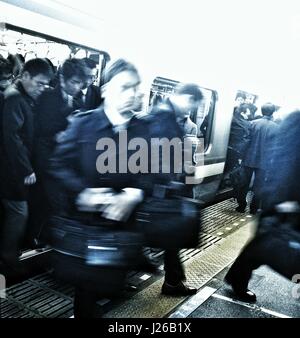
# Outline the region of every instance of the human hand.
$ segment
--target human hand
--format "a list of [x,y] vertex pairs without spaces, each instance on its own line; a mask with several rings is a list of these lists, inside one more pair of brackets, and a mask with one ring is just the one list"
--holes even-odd
[[126,188],[120,193],[113,197],[112,203],[105,205],[101,207],[100,211],[102,211],[102,216],[108,219],[118,221],[127,221],[130,216],[137,205],[139,203],[143,200],[143,191],[139,189],[130,188]]
[[24,184],[27,185],[32,185],[36,183],[36,177],[35,173],[33,173],[30,175],[25,177],[24,180]]
[[79,194],[76,200],[76,204],[79,210],[84,211],[89,211],[93,212],[98,211],[102,208],[103,205],[108,205],[106,204],[112,203],[112,199],[114,199],[116,194],[114,192],[111,188],[86,188]]

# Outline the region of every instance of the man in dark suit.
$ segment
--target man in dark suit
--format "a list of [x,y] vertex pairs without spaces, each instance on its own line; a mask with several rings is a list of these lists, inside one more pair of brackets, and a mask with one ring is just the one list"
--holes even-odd
[[68,124],[68,119],[71,113],[83,106],[83,102],[77,98],[78,94],[83,86],[86,78],[85,65],[80,59],[69,59],[64,62],[60,70],[59,79],[59,84],[53,89],[51,88],[44,92],[39,99],[35,108],[35,159],[38,175],[42,175],[46,173],[48,166],[48,162],[56,143],[56,136],[61,132],[65,130]]
[[238,164],[239,160],[243,160],[246,152],[249,145],[250,139],[250,126],[251,128],[250,122],[246,119],[244,117],[247,111],[247,107],[246,104],[242,104],[236,108],[234,112],[230,130],[230,134],[229,138],[227,158],[225,172],[229,172]]
[[86,79],[83,87],[81,91],[79,92],[78,97],[80,97],[83,101],[83,106],[80,110],[89,110],[96,109],[101,103],[101,98],[100,87],[93,84],[97,76],[97,63],[93,60],[89,58],[83,58],[85,59],[81,59],[85,62],[86,68]]
[[28,206],[27,201],[28,197],[29,187],[36,183],[36,175],[34,169],[32,160],[34,131],[33,108],[38,98],[49,83],[52,73],[50,68],[47,62],[41,59],[34,59],[27,62],[24,66],[20,80],[16,83],[15,87],[9,92],[5,98],[3,110],[3,143],[4,159],[1,165],[1,171],[2,175],[1,180],[1,196],[5,211],[5,219],[1,239],[1,256],[4,261],[10,265],[16,264],[25,231],[28,215]]
[[[52,160],[51,171],[52,176],[60,185],[66,196],[63,200],[63,208],[62,213],[70,219],[81,219],[82,235],[88,230],[86,221],[91,216],[81,210],[88,207],[92,193],[91,188],[97,188],[104,187],[113,189],[115,196],[101,206],[101,212],[95,211],[93,215],[97,221],[99,227],[103,227],[103,231],[113,231],[128,225],[132,230],[132,221],[129,217],[133,212],[138,203],[143,201],[144,196],[153,196],[155,183],[160,184],[169,184],[172,174],[160,172],[155,174],[149,173],[152,162],[147,162],[147,171],[131,172],[128,160],[133,150],[125,151],[122,147],[120,133],[126,130],[129,139],[143,139],[150,146],[152,138],[180,139],[182,132],[177,123],[174,114],[166,112],[157,111],[155,115],[141,116],[137,115],[135,111],[138,105],[140,77],[136,68],[126,61],[121,59],[113,63],[105,72],[105,83],[102,89],[103,99],[103,105],[94,110],[76,115],[68,128],[60,139]],[[117,289],[121,289],[124,282],[123,266],[114,268],[114,273],[119,273],[119,278],[110,277],[110,285],[106,281],[112,273],[112,269],[94,269],[90,266],[81,266],[83,270],[79,271],[75,261],[67,267],[59,262],[72,259],[68,256],[61,254],[56,266],[56,271],[68,278],[75,276],[70,281],[76,285],[75,295],[74,314],[76,318],[95,316],[95,308],[97,297],[106,297],[110,293],[117,293]],[[175,295],[179,293],[186,295],[191,294],[190,290],[181,283],[184,276],[180,276],[180,286],[176,279],[171,282],[176,284],[164,286],[164,294]],[[110,151],[106,147],[102,148],[99,143],[108,139],[116,148]],[[104,227],[108,219],[117,222],[114,227]],[[86,276],[87,280],[80,285],[79,276]],[[108,157],[108,163],[100,161],[106,153]],[[117,167],[108,167],[115,162]],[[121,169],[121,165],[126,166],[127,170]],[[177,274],[174,270],[169,273]],[[119,160],[114,162],[114,158]]]
[[248,191],[249,184],[248,180],[248,176],[246,176],[246,170],[242,167],[238,166],[244,159],[246,153],[249,146],[250,138],[250,132],[251,124],[247,117],[248,108],[246,104],[241,104],[240,106],[235,108],[231,125],[230,132],[227,154],[225,169],[225,173],[229,173],[230,181],[234,190],[234,195],[236,198],[239,205],[236,210],[240,212],[245,212],[245,195]]
[[[193,126],[187,129],[185,123],[181,123],[189,116],[189,113],[198,107],[203,97],[203,95],[198,86],[194,84],[180,84],[175,87],[174,94],[160,104],[154,106],[151,112],[154,116],[157,114],[169,114],[175,117],[178,125],[181,131],[181,140],[187,132],[196,135],[197,131],[194,129],[198,126]],[[164,258],[165,280],[162,289],[162,294],[173,296],[184,296],[196,294],[197,290],[184,284],[186,278],[182,263],[181,263],[178,249],[165,250]],[[188,187],[186,186],[183,194],[189,198],[192,194],[192,186]],[[180,180],[184,180],[184,174],[181,174]]]
[[38,179],[38,183],[35,188],[32,195],[32,215],[30,218],[30,232],[28,240],[31,243],[34,239],[36,241],[43,226],[50,212],[51,208],[59,204],[58,191],[49,181],[48,175],[49,161],[52,155],[58,135],[65,130],[69,122],[68,120],[73,112],[83,107],[84,103],[78,95],[86,80],[86,67],[84,62],[79,59],[68,59],[63,64],[60,70],[59,77],[59,84],[54,88],[50,88],[41,95],[34,110],[35,116],[35,122],[34,163]]
[[300,170],[300,155],[299,151],[300,143],[300,111],[295,111],[286,117],[278,127],[274,140],[269,146],[269,157],[270,159],[267,177],[262,187],[264,198],[263,210],[260,219],[257,232],[253,239],[247,244],[233,264],[227,274],[225,280],[232,288],[238,298],[247,302],[256,300],[255,294],[248,289],[248,284],[251,278],[253,270],[257,269],[262,265],[267,265],[287,278],[292,280],[294,276],[298,274],[300,270],[300,253],[299,249],[300,241],[300,229],[299,225],[300,211],[300,180],[298,179]]
[[13,76],[13,67],[9,60],[5,59],[0,55],[0,91],[3,92],[12,84]]
[[[279,126],[272,120],[272,116],[275,111],[275,106],[270,103],[266,103],[261,108],[263,118],[252,121],[250,131],[250,142],[244,158],[244,164],[249,183],[254,172],[253,190],[254,194],[250,206],[250,213],[255,214],[263,202],[261,198],[261,187],[263,186],[266,175],[266,171],[269,166],[269,158],[270,148],[273,140]],[[239,205],[241,212],[246,206],[246,197],[247,191],[245,188],[243,198],[240,198]]]
[[[0,54],[0,162],[1,164],[4,160],[3,149],[2,144],[3,146],[2,129],[3,131],[2,123],[3,118],[2,113],[4,105],[4,93],[7,88],[11,85],[13,77],[13,69],[12,64],[8,61],[10,60],[4,59]],[[2,224],[4,215],[4,209],[2,204],[0,200],[0,224]],[[1,182],[0,184],[0,190],[1,188]],[[0,167],[0,172],[1,170],[1,165]],[[0,178],[1,176],[1,171],[0,173]],[[1,196],[1,191],[0,194]]]

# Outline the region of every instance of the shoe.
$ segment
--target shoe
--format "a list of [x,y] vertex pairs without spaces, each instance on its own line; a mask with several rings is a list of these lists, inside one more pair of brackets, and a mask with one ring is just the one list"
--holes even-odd
[[236,298],[241,301],[251,303],[256,302],[256,296],[253,292],[248,289],[242,290],[235,290],[233,287],[233,291]]
[[227,275],[226,275],[224,279],[227,284],[230,285],[233,291],[235,298],[241,301],[245,302],[252,303],[256,301],[256,296],[253,292],[246,288],[247,289],[243,289],[234,285],[234,284],[231,278]]
[[238,212],[243,213],[245,213],[245,207],[238,206],[235,210]]
[[188,296],[193,295],[197,293],[197,289],[186,286],[183,282],[181,282],[174,286],[164,282],[161,292],[163,295],[176,296]]

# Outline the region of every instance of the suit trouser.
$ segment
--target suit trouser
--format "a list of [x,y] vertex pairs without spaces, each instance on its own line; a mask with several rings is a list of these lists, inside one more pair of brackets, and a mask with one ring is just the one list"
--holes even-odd
[[28,206],[27,201],[17,201],[2,199],[5,214],[3,227],[2,227],[0,244],[0,254],[5,263],[11,264],[15,264],[17,262],[23,239],[25,234],[28,216]]
[[74,309],[74,318],[94,318],[102,315],[98,312],[97,301],[102,298],[112,298],[118,296],[124,288],[128,269],[103,267],[91,265],[87,265],[84,259],[62,254],[57,252],[53,252],[51,257],[52,259],[52,264],[56,278],[75,286]]
[[30,227],[28,235],[28,241],[31,245],[35,239],[43,243],[47,238],[43,238],[47,235],[47,231],[48,221],[52,214],[58,214],[61,206],[60,192],[56,185],[52,182],[54,181],[50,179],[45,175],[40,175],[37,182],[32,189],[31,198],[29,202],[30,208],[30,219],[29,221]]
[[78,287],[75,288],[74,303],[74,318],[78,319],[91,318],[95,318],[96,316],[96,311],[97,307],[96,303],[100,298],[96,292],[90,291],[84,288]]
[[300,252],[299,248],[290,246],[288,239],[283,238],[283,236],[275,232],[271,233],[269,232],[255,237],[243,250],[231,267],[226,276],[229,279],[236,289],[246,290],[253,271],[262,265],[267,265],[290,280],[294,275],[299,274],[300,268]]
[[238,165],[239,162],[238,161],[240,157],[238,153],[233,149],[229,148],[227,153],[227,157],[224,170],[225,173],[231,172],[236,165]]
[[262,199],[262,190],[264,185],[265,175],[265,170],[259,169],[260,168],[256,168],[246,167],[245,165],[244,169],[246,173],[247,180],[247,184],[246,184],[242,187],[239,189],[237,189],[237,201],[239,205],[243,208],[247,206],[246,198],[249,188],[250,183],[253,173],[255,174],[253,186],[253,193],[254,193],[250,206],[250,210],[252,211],[256,211],[261,207]]
[[180,260],[179,253],[179,249],[170,249],[165,251],[164,256],[164,262],[165,278],[165,282],[172,285],[176,285],[182,281],[185,280],[185,275],[183,266]]

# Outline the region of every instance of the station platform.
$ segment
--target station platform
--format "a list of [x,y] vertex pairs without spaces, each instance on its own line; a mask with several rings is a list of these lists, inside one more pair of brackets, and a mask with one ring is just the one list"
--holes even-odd
[[[99,313],[104,318],[237,318],[276,317],[284,318],[293,317],[300,317],[300,302],[292,291],[298,284],[293,284],[266,267],[256,270],[250,284],[250,289],[257,293],[257,302],[253,304],[242,303],[234,298],[229,287],[224,283],[223,278],[228,268],[237,256],[244,245],[250,239],[255,227],[255,217],[247,214],[240,214],[235,211],[236,203],[232,198],[203,209],[199,246],[194,249],[181,250],[180,254],[185,268],[188,284],[199,289],[196,295],[189,297],[170,297],[161,295],[160,291],[164,278],[164,274],[162,261],[163,251],[147,249],[144,251],[160,262],[159,270],[156,274],[140,271],[131,271],[128,276],[128,283],[137,287],[134,291],[126,291],[117,299],[101,299],[97,302]],[[51,271],[47,271],[8,288],[4,291],[1,299],[0,318],[73,318],[73,302],[74,290],[72,286],[61,283],[54,279]]]

